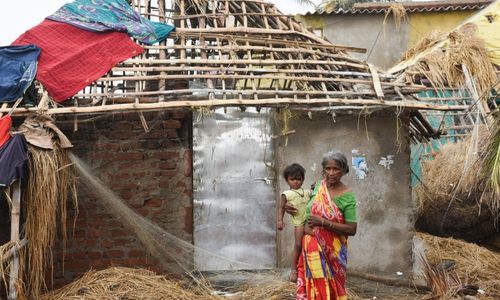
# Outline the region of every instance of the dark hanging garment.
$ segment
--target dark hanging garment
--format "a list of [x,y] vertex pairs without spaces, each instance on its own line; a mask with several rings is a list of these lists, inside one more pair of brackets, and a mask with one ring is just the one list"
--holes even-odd
[[21,134],[14,134],[0,149],[0,187],[5,187],[10,185],[17,180],[21,180],[22,184],[26,183],[28,174],[28,164],[27,143],[25,137]]
[[7,103],[14,102],[23,95],[23,94],[33,81],[37,72],[37,60],[40,54],[40,50],[37,46],[29,44],[30,45],[18,46],[8,46],[0,47],[0,103],[7,102]]

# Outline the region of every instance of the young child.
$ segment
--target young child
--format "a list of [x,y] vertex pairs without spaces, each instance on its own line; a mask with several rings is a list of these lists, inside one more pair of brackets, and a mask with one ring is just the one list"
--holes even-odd
[[294,163],[287,167],[283,172],[283,176],[290,188],[290,189],[281,193],[278,212],[277,227],[281,231],[284,227],[283,219],[285,210],[285,206],[287,203],[297,209],[297,213],[292,216],[292,223],[294,226],[294,233],[295,239],[294,248],[292,256],[292,269],[289,281],[296,282],[297,278],[297,272],[296,268],[301,251],[302,239],[304,232],[304,226],[306,219],[306,208],[310,198],[311,192],[312,191],[303,189],[302,186],[305,176],[305,169],[300,164]]

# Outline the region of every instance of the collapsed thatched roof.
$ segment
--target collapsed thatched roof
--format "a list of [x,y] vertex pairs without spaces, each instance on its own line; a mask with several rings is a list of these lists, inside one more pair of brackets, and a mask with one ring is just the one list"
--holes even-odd
[[[453,30],[447,34],[433,32],[405,54],[405,58],[401,62],[390,69],[388,73],[405,77],[404,81],[419,82],[424,78],[430,82],[435,88],[458,88],[464,85],[468,73],[473,77],[479,93],[487,93],[493,88],[498,87],[498,81],[499,75],[497,71],[500,66],[500,35],[497,30],[500,20],[498,13],[500,9],[500,0],[497,0],[486,8],[469,18]],[[467,71],[462,70],[464,65]]]
[[[308,31],[291,16],[284,15],[272,4],[262,0],[178,0],[172,9],[164,9],[165,0],[152,1],[140,7],[135,6],[143,15],[152,19],[174,24],[177,28],[166,41],[159,45],[143,47],[147,50],[141,56],[130,59],[116,66],[106,75],[89,86],[59,107],[50,101],[41,101],[40,107],[46,106],[51,114],[82,114],[118,111],[156,110],[179,107],[220,106],[266,106],[295,105],[310,106],[314,105],[329,106],[340,105],[405,107],[411,109],[451,109],[446,105],[433,105],[404,100],[404,95],[419,91],[421,86],[394,82],[395,77],[383,75],[366,63],[350,57],[346,52],[365,50],[334,45]],[[28,108],[19,108],[13,114],[23,114],[29,112]],[[1,111],[9,111],[6,106]]]

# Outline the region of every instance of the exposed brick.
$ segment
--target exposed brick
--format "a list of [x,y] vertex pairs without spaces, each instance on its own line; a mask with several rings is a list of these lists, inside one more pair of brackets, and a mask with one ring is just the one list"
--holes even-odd
[[183,111],[176,111],[172,112],[172,118],[179,120],[186,119],[187,117],[187,113]]
[[163,121],[163,128],[170,129],[177,129],[181,128],[182,125],[180,121],[178,120],[165,120],[167,121]]
[[143,257],[136,257],[138,258],[133,258],[125,259],[124,262],[126,266],[132,267],[143,266],[147,265],[147,259]]
[[144,159],[144,155],[143,153],[135,152],[120,152],[115,154],[115,159],[120,160],[142,160]]
[[[152,219],[170,232],[192,242],[192,202],[191,197],[192,155],[189,149],[191,142],[184,139],[190,136],[191,114],[187,109],[171,111],[148,113],[144,115],[152,131],[145,134],[137,113],[111,115],[93,122],[81,124],[78,132],[73,132],[72,123],[61,123],[61,127],[76,147],[72,150],[89,164],[97,176],[139,214]],[[129,228],[122,224],[128,220],[112,215],[92,187],[81,185],[79,189],[79,212],[74,238],[71,233],[72,221],[68,220],[67,262],[64,273],[56,273],[58,283],[67,282],[91,268],[101,269],[113,265],[126,265],[136,267],[155,267],[159,272],[164,271],[158,263],[147,254],[139,240]],[[68,213],[73,214],[71,200],[68,204]],[[62,256],[57,253],[53,253],[56,260]],[[55,261],[57,267],[62,267],[61,261]],[[56,251],[60,251],[61,244],[59,241]]]
[[161,162],[159,165],[159,169],[164,170],[172,170],[176,169],[177,164],[175,162],[171,161],[164,161],[166,162]]
[[94,251],[90,251],[92,252],[88,252],[87,255],[90,259],[94,259],[103,257],[102,256],[102,253],[100,252]]
[[187,233],[192,234],[193,232],[193,207],[191,206],[184,208],[185,212],[184,221],[185,219],[184,227],[184,231]]
[[144,202],[144,206],[149,207],[160,207],[163,201],[160,199],[150,199],[145,201]]
[[164,159],[178,158],[179,156],[179,152],[177,151],[163,151],[161,152],[156,152],[151,155],[154,158],[161,159],[166,160]]
[[87,258],[87,253],[83,251],[77,251],[79,252],[75,252],[69,253],[68,258],[75,259],[82,259]]
[[183,158],[184,156],[184,176],[187,177],[191,177],[192,175],[192,151],[190,150],[185,150],[184,153]]
[[139,250],[131,250],[128,252],[128,256],[131,258],[137,257],[141,257],[146,256],[146,252]]
[[125,237],[129,236],[133,234],[132,232],[121,229],[114,229],[116,230],[111,230],[110,235],[112,238],[121,237]]
[[108,250],[110,251],[106,251],[103,253],[103,257],[108,258],[123,258],[125,254],[125,252],[121,250]]

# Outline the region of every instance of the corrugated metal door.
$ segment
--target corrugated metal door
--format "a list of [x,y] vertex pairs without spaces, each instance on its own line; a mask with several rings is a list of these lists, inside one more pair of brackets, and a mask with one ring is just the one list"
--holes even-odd
[[[205,249],[219,256],[206,255],[205,251],[195,250],[195,263],[197,268],[204,271],[215,270],[250,269],[273,268],[276,264],[275,213],[275,204],[273,182],[273,169],[271,165],[274,160],[274,155],[271,139],[271,126],[269,110],[264,109],[259,113],[252,107],[243,112],[238,108],[217,109],[212,116],[194,117],[193,132],[194,196],[194,240],[195,246]],[[250,265],[234,263],[231,261],[240,261]]]

